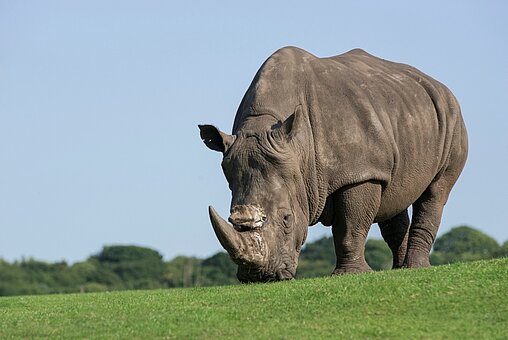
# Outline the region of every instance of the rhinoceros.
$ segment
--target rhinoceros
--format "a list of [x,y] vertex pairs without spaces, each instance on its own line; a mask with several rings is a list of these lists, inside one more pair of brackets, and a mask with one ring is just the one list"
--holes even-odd
[[[430,267],[429,254],[437,232],[445,203],[465,164],[468,146],[466,130],[457,100],[446,86],[411,66],[380,59],[358,48],[329,58],[319,58],[297,47],[285,47],[272,54],[259,69],[242,100],[236,114],[231,135],[223,132],[211,125],[199,125],[200,135],[207,148],[223,153],[222,168],[232,194],[229,224],[210,205],[209,216],[218,240],[238,266],[237,278],[242,282],[263,282],[295,278],[299,252],[307,236],[308,227],[319,222],[332,228],[337,262],[333,274],[339,274],[372,271],[364,258],[364,245],[371,225],[376,222],[393,255],[393,268]],[[411,223],[408,214],[410,205],[412,209]]]

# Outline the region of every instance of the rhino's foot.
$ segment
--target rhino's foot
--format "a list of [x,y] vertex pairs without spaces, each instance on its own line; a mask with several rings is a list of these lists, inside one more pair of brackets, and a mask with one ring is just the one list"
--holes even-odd
[[392,264],[392,269],[399,269],[404,268],[404,263],[406,256],[405,257],[406,253],[404,248],[404,253],[401,252],[397,253],[394,254]]
[[343,265],[338,267],[332,272],[331,276],[357,273],[371,272],[373,271],[371,267],[366,263],[362,263],[364,264],[347,265]]
[[415,268],[430,267],[431,265],[429,261],[429,257],[428,252],[416,252],[408,251],[408,252],[404,261],[402,268]]
[[392,265],[392,269],[400,269],[405,268],[403,262],[399,262],[401,263],[395,263]]

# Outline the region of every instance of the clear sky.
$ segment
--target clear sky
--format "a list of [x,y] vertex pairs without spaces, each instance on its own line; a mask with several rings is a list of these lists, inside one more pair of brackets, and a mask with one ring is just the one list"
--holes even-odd
[[[169,259],[179,254],[206,257],[221,249],[208,220],[207,206],[212,203],[223,216],[228,216],[230,195],[220,167],[221,155],[208,150],[200,141],[197,123],[212,123],[228,133],[231,129],[235,112],[244,92],[263,61],[278,48],[288,45],[299,46],[318,56],[331,56],[358,47],[383,58],[411,64],[444,83],[453,91],[461,104],[470,139],[470,153],[466,167],[447,204],[440,233],[460,224],[470,224],[502,242],[508,239],[508,1],[159,1],[0,1],[0,257],[10,261],[27,257],[50,261],[78,261],[98,252],[105,244],[134,244],[154,248]],[[330,229],[317,225],[310,230],[310,240],[330,233]]]

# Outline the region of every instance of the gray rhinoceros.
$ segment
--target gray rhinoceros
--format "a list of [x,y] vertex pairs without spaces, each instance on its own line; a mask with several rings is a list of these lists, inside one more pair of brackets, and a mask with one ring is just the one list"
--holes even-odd
[[[294,278],[300,249],[306,238],[308,226],[319,222],[332,227],[337,261],[333,274],[371,271],[364,258],[364,246],[370,226],[377,222],[393,254],[393,268],[429,266],[429,254],[439,226],[443,209],[451,189],[461,173],[467,157],[467,135],[458,102],[446,86],[410,66],[383,60],[358,49],[334,57],[319,58],[299,48],[287,47],[279,50],[267,59],[255,76],[237,111],[231,136],[210,125],[199,125],[201,138],[210,149],[223,153],[222,167],[232,193],[230,225],[209,206],[210,219],[218,239],[238,266],[238,279],[243,282],[282,280]],[[406,210],[412,205],[413,211],[411,224]]]

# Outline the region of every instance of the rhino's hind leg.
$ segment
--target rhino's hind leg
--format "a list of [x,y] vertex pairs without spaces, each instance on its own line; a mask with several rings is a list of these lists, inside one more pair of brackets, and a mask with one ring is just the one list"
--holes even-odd
[[336,268],[332,274],[340,274],[371,271],[372,270],[365,260],[364,252],[366,239],[371,225],[379,208],[381,196],[381,185],[377,183],[366,182],[360,184],[339,189],[333,194],[334,216],[332,229],[337,259]]
[[408,268],[425,267],[430,266],[429,255],[440,224],[444,206],[447,200],[452,187],[457,179],[461,169],[458,171],[454,168],[449,168],[434,180],[420,197],[413,205],[413,211],[408,241],[408,246],[403,266]]
[[451,147],[448,158],[449,164],[435,177],[433,181],[413,205],[413,211],[411,224],[409,232],[408,246],[403,266],[409,268],[430,266],[429,255],[431,248],[437,233],[445,203],[453,186],[456,182],[465,164],[467,156],[467,134],[462,119],[456,127],[454,131],[454,138],[455,142]]
[[383,238],[390,248],[393,255],[393,263],[392,268],[402,268],[406,254],[408,237],[408,233],[410,222],[407,209],[404,210],[404,211],[390,219],[378,223]]
[[445,201],[442,193],[437,184],[433,183],[413,205],[413,211],[411,224],[409,232],[408,246],[403,266],[409,268],[426,267],[430,267],[429,254],[436,236],[440,222]]

